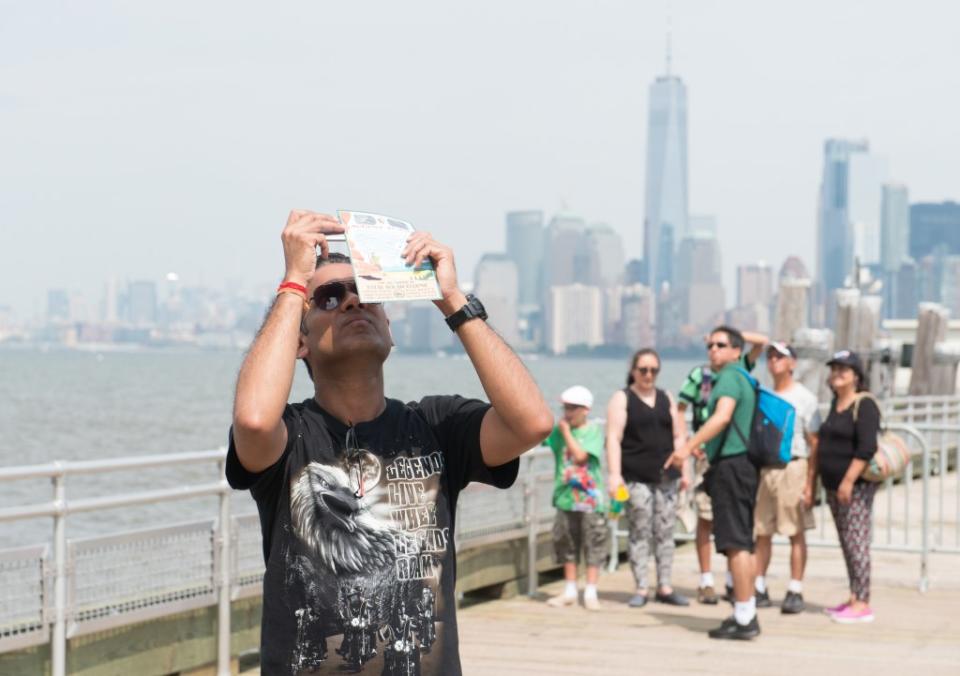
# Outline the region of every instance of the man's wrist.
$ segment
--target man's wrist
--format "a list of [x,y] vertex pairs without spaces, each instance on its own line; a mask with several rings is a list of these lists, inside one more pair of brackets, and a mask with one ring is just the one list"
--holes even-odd
[[305,315],[309,308],[309,305],[304,295],[293,289],[283,289],[278,291],[275,301],[275,305],[279,306],[285,303],[292,305],[296,304],[300,309],[301,316]]
[[310,275],[306,275],[287,270],[283,276],[282,283],[286,283],[291,282],[305,287],[309,284]]
[[458,290],[448,296],[441,299],[435,302],[436,306],[440,309],[444,316],[448,317],[461,309],[468,301],[465,294]]

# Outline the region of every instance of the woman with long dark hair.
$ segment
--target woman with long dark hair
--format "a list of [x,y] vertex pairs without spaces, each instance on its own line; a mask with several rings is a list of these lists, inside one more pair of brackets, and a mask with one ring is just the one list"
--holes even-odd
[[863,471],[876,451],[881,414],[877,404],[867,391],[864,367],[856,353],[845,350],[836,353],[827,364],[830,368],[829,383],[834,395],[827,418],[820,427],[817,467],[836,526],[846,565],[850,584],[850,596],[847,601],[826,610],[833,620],[840,623],[872,622],[875,616],[869,606],[870,594],[870,549],[873,499],[878,485],[860,478]]
[[[629,602],[630,607],[643,607],[648,596],[647,567],[651,543],[656,561],[657,575],[656,600],[667,604],[685,606],[690,602],[672,589],[671,578],[680,473],[675,470],[664,470],[663,466],[675,447],[682,447],[686,440],[686,426],[671,395],[655,386],[660,367],[660,358],[654,349],[642,349],[632,357],[626,388],[613,394],[608,404],[606,440],[609,475],[608,489],[613,495],[620,486],[626,484],[630,496],[626,511],[629,527],[629,556],[636,583],[636,592]],[[689,483],[685,471],[684,482]]]

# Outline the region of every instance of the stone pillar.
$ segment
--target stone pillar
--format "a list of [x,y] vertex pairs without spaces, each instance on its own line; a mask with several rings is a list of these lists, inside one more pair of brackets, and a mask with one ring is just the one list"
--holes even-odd
[[811,281],[807,279],[786,279],[781,282],[778,292],[773,334],[773,340],[792,342],[797,331],[807,325],[808,310]]
[[826,383],[826,362],[834,350],[834,335],[830,330],[822,329],[801,328],[795,331],[792,344],[798,352],[797,367],[794,377],[816,395],[820,401],[829,401],[832,396]]
[[936,345],[945,341],[949,318],[949,311],[941,305],[933,303],[921,303],[918,309],[917,331],[911,367],[912,369],[909,390],[909,395],[953,394],[956,386],[956,364],[944,363],[937,363],[935,359]]

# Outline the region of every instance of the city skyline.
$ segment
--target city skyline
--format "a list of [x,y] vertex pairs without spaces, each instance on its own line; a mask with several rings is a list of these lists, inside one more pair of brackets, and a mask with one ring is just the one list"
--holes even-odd
[[[7,7],[0,50],[0,147],[0,301],[25,318],[42,314],[48,287],[77,288],[96,303],[102,276],[160,278],[172,270],[191,283],[219,286],[229,279],[249,288],[272,283],[283,273],[278,234],[290,207],[361,207],[405,217],[454,246],[463,279],[470,279],[483,251],[503,250],[502,212],[515,209],[572,210],[621,233],[627,259],[642,256],[648,86],[663,69],[666,11],[616,2],[597,7],[567,3],[495,4],[451,15],[437,2],[427,23],[385,3],[376,10],[298,5],[266,15],[232,7],[225,25],[220,7],[191,7],[192,22],[179,21],[185,6],[62,8],[63,22],[48,22],[43,3]],[[673,6],[673,72],[683,77],[690,94],[689,212],[716,215],[728,297],[737,265],[765,259],[775,266],[790,252],[815,269],[816,198],[824,138],[868,138],[874,151],[890,159],[889,178],[908,184],[912,203],[957,199],[954,176],[960,175],[960,141],[957,137],[960,47],[951,39],[959,8],[920,2],[906,11],[897,3],[810,3],[791,9],[750,1],[721,7],[706,2]],[[356,34],[373,44],[394,44],[393,51],[353,49]],[[784,231],[797,241],[784,252]],[[283,105],[295,91],[299,105]]]

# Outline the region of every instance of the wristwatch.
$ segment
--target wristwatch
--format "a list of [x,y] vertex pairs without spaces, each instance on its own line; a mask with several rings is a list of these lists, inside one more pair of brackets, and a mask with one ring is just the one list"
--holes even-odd
[[480,300],[471,294],[466,294],[467,302],[462,308],[445,318],[446,323],[452,331],[456,332],[458,328],[471,319],[478,318],[485,321],[488,317],[484,307]]

